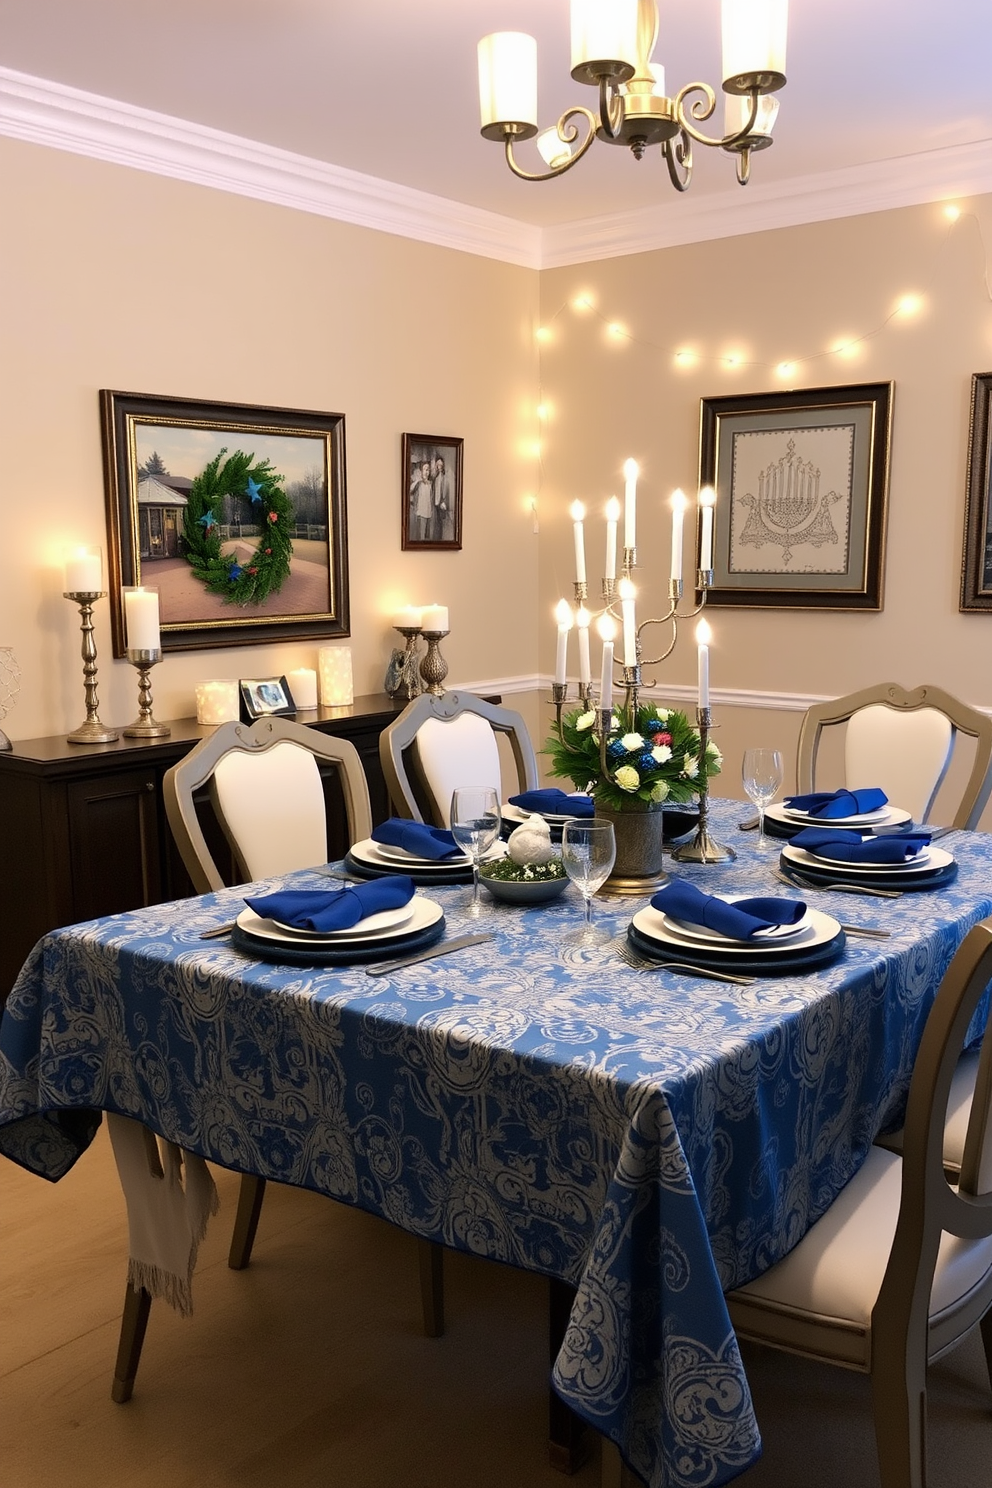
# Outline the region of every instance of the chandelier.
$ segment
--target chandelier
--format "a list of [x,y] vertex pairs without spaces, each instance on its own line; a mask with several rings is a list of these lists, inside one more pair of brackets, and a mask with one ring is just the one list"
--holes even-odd
[[[770,147],[778,102],[772,95],[784,86],[787,0],[722,0],[724,135],[714,139],[698,127],[715,113],[717,93],[705,82],[690,82],[671,97],[666,91],[664,67],[652,60],[659,29],[658,0],[571,0],[571,75],[574,81],[599,88],[598,114],[583,106],[568,107],[554,127],[539,132],[537,121],[537,48],[535,38],[520,32],[494,33],[478,42],[481,132],[485,138],[504,142],[508,167],[523,180],[546,181],[564,174],[586,154],[595,139],[629,147],[638,160],[649,146],[659,144],[673,186],[681,193],[691,184],[693,143],[721,148],[735,155],[738,182],[748,184],[751,153]],[[514,157],[514,142],[534,139],[548,170],[530,173]],[[580,141],[577,119],[585,120],[586,133]]]

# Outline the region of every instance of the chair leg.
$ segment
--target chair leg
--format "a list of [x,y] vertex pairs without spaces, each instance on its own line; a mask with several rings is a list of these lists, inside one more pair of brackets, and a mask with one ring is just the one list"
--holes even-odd
[[881,1488],[926,1488],[926,1373],[925,1358],[918,1363],[904,1352],[902,1356],[875,1357],[871,1376],[874,1422]]
[[144,1339],[151,1303],[151,1295],[143,1288],[135,1288],[128,1284],[125,1297],[118,1351],[112,1388],[112,1399],[117,1403],[126,1403],[131,1397]]
[[[585,1424],[549,1385],[549,1461],[552,1468],[566,1474],[573,1474],[582,1466],[588,1455]],[[575,1295],[575,1288],[555,1278],[549,1278],[549,1355],[551,1366],[555,1362],[566,1332]]]
[[433,1338],[443,1336],[445,1327],[444,1308],[443,1265],[444,1248],[439,1244],[418,1238],[417,1245],[424,1335]]
[[982,1338],[986,1361],[987,1370],[992,1384],[992,1309],[983,1316],[980,1325]]
[[242,1176],[236,1218],[229,1251],[228,1265],[232,1269],[244,1269],[249,1263],[265,1192],[265,1179],[246,1174]]

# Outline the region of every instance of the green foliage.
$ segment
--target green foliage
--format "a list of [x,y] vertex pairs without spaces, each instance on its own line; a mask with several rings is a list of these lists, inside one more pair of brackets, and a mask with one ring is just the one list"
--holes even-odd
[[[262,603],[270,594],[277,593],[290,573],[292,504],[281,488],[284,477],[276,472],[269,461],[238,450],[228,456],[224,447],[194,480],[189,493],[182,534],[182,551],[194,574],[211,593],[217,593],[227,602],[243,606]],[[219,509],[224,497],[229,495],[246,503],[260,530],[257,546],[247,562],[240,565],[234,555],[222,553],[219,532]],[[249,497],[249,479],[253,482],[260,500],[254,503]]]
[[543,752],[551,757],[551,774],[570,780],[578,790],[589,790],[601,805],[615,811],[643,809],[643,803],[686,803],[698,795],[702,782],[718,773],[723,759],[715,745],[709,742],[705,760],[700,760],[700,737],[683,712],[649,705],[639,707],[634,720],[622,709],[615,710],[606,744],[606,773],[601,758],[598,711],[578,709],[562,717],[561,730],[547,740]]

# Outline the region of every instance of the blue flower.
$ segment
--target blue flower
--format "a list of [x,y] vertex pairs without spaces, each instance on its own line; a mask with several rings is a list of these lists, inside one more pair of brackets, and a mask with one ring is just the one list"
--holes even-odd
[[243,571],[242,566],[236,563],[234,563],[229,570],[228,575],[229,579],[233,581],[239,578]]
[[649,720],[644,727],[644,732],[647,734],[663,731],[667,720],[662,720],[656,716]]
[[640,754],[636,761],[636,765],[639,771],[643,773],[651,771],[657,767],[657,763],[650,751]]
[[616,760],[624,757],[627,752],[624,748],[623,744],[618,740],[610,743],[607,747],[607,755],[612,760]]

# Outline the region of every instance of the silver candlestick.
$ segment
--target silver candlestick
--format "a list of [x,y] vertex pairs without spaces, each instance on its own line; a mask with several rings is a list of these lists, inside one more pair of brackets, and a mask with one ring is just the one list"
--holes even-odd
[[443,682],[448,672],[448,665],[440,653],[439,644],[442,639],[449,634],[448,630],[429,631],[424,629],[422,633],[429,649],[420,662],[420,673],[425,685],[425,692],[440,697],[444,692]]
[[171,732],[169,726],[154,720],[152,709],[152,692],[150,678],[150,668],[162,660],[162,648],[149,649],[127,648],[126,659],[138,670],[139,684],[138,688],[139,712],[137,719],[123,730],[124,737],[133,738],[152,738],[169,736]]
[[97,666],[96,662],[97,650],[93,635],[94,630],[92,616],[94,602],[106,596],[107,591],[64,591],[64,597],[79,605],[82,637],[81,645],[86,713],[86,719],[80,727],[67,735],[67,742],[90,744],[113,742],[119,739],[119,731],[105,726],[98,717]]
[[708,831],[708,782],[706,774],[706,759],[711,721],[711,708],[697,707],[697,717],[700,739],[699,824],[691,841],[675,847],[671,854],[674,861],[696,863],[722,863],[735,860],[737,855],[734,849],[713,839]]

